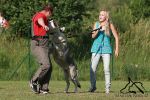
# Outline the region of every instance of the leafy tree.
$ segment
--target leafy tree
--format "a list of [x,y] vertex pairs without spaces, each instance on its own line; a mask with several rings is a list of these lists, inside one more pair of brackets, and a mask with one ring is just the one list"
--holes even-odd
[[149,14],[150,10],[150,5],[149,7],[150,1],[148,0],[131,0],[129,4],[129,6],[132,12],[132,15],[135,17],[133,19],[135,23],[139,21],[141,17],[142,18],[146,18],[150,17],[150,12]]
[[61,24],[59,25],[64,26],[67,28],[67,32],[69,31],[73,31],[73,33],[77,33],[77,32],[81,31],[81,28],[83,20],[82,16],[86,15],[86,9],[88,9],[87,5],[93,0],[90,0],[53,0],[1,0],[0,7],[0,11],[2,11],[7,19],[9,20],[13,31],[12,33],[16,33],[18,35],[27,35],[24,33],[29,33],[29,31],[31,27],[31,19],[33,15],[36,12],[41,10],[43,5],[49,2],[50,2],[53,4],[54,8],[54,14],[53,18],[57,20]]
[[60,26],[65,26],[67,30],[67,32],[70,32],[74,34],[80,32],[80,34],[83,30],[82,31],[83,23],[83,19],[84,21],[83,17],[85,16],[89,16],[90,15],[86,12],[89,11],[91,9],[91,5],[93,4],[92,2],[96,0],[81,0],[83,1],[79,0],[53,0],[52,2],[55,8],[54,17],[54,19],[58,20],[58,21],[60,24]]

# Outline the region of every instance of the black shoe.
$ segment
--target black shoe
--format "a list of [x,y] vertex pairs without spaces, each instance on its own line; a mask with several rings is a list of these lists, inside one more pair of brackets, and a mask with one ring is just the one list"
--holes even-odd
[[31,80],[29,84],[33,92],[38,93],[39,93],[39,87],[38,83],[34,82]]
[[94,87],[92,88],[91,88],[87,91],[89,92],[93,92],[98,88]]

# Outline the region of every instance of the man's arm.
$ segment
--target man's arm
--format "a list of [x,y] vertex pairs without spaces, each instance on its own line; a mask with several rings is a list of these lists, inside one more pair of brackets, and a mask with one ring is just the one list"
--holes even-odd
[[45,25],[43,18],[39,18],[38,21],[39,26],[40,24],[47,32],[49,29],[49,27]]

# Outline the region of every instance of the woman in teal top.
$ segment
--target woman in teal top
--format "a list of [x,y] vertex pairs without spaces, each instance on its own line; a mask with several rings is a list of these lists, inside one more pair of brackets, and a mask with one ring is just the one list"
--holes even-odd
[[92,37],[94,40],[91,50],[92,55],[91,59],[90,74],[90,78],[91,86],[89,90],[89,92],[94,92],[96,89],[96,71],[99,61],[100,57],[102,57],[103,61],[104,70],[105,78],[105,92],[108,93],[109,93],[110,89],[111,82],[110,81],[110,72],[109,67],[110,61],[110,57],[112,53],[112,49],[110,41],[110,31],[112,32],[115,39],[115,55],[117,58],[119,51],[119,46],[118,48],[119,43],[118,34],[114,26],[109,20],[109,13],[106,11],[100,11],[99,17],[99,21],[97,21],[94,25],[93,29],[97,29],[100,28],[100,30],[95,31],[92,33]]
[[[101,31],[103,30],[99,31],[98,32],[98,33],[94,40],[91,50],[92,53],[107,54],[111,54],[112,52],[112,50],[110,42],[110,36],[106,35],[105,32],[106,31]],[[96,24],[96,29],[100,27],[100,23],[98,22],[94,23]]]

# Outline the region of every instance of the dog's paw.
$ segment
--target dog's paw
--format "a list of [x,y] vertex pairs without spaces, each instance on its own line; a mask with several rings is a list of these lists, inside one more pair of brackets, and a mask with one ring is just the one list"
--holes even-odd
[[78,87],[81,88],[81,86],[82,85],[78,84]]

